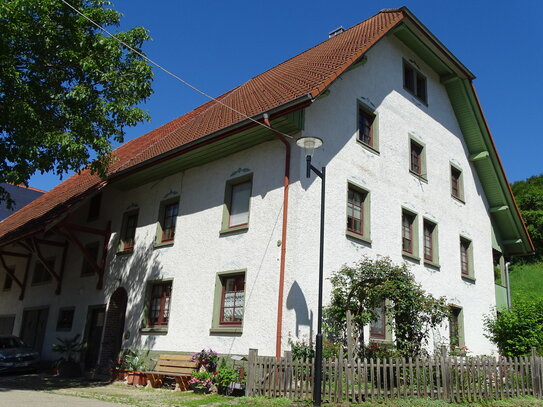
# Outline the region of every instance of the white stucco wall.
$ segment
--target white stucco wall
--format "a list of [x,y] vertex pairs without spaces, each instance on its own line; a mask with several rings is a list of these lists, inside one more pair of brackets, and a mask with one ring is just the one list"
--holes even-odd
[[[27,288],[25,301],[17,301],[18,289],[0,293],[0,315],[17,314],[14,333],[19,333],[23,308],[50,306],[48,326],[43,349],[45,357],[54,357],[50,350],[58,335],[68,337],[84,331],[88,306],[107,303],[114,290],[122,285],[129,295],[125,330],[131,335],[122,346],[148,348],[156,350],[195,351],[210,347],[222,353],[246,353],[251,346],[264,355],[274,355],[282,220],[284,147],[278,142],[273,141],[128,191],[107,188],[103,195],[101,218],[91,226],[104,227],[107,219],[111,219],[113,233],[104,290],[96,290],[96,277],[80,277],[82,257],[73,247],[68,256],[62,295],[54,296],[54,284]],[[435,73],[394,38],[387,37],[367,53],[367,63],[342,75],[330,88],[330,95],[316,101],[306,110],[304,134],[322,138],[325,146],[315,153],[314,166],[327,166],[325,265],[326,277],[346,263],[354,262],[364,256],[390,256],[395,263],[407,261],[422,287],[437,296],[445,295],[453,304],[463,307],[466,345],[475,353],[489,353],[495,350],[484,336],[481,319],[495,303],[492,258],[491,225],[481,185],[467,158],[467,151],[445,90]],[[305,338],[316,327],[318,270],[320,179],[305,179],[305,158],[300,150],[293,146],[291,178],[282,342],[284,349],[288,349],[288,337]],[[224,271],[246,269],[246,298],[243,333],[239,335],[210,334],[216,273]],[[440,270],[402,258],[401,252],[401,207],[418,213],[420,246],[422,251],[422,217],[438,223]],[[253,183],[248,232],[219,236],[226,180],[253,172]],[[173,277],[171,315],[167,335],[143,335],[139,333],[146,281]],[[357,242],[345,237],[347,181],[355,182],[371,192],[371,244]],[[369,151],[356,142],[357,98],[375,107],[379,115],[379,155]],[[171,247],[153,248],[160,202],[174,195],[180,196],[175,242]],[[415,60],[428,80],[428,107],[419,103],[402,88],[402,57]],[[115,256],[123,212],[136,206],[140,209],[134,254],[127,256]],[[409,133],[425,144],[428,182],[423,182],[409,173]],[[459,235],[472,239],[476,282],[468,284],[460,276]],[[450,194],[450,161],[463,170],[465,204],[455,201]],[[76,313],[72,332],[55,333],[58,307],[75,305]],[[88,208],[84,205],[76,215],[83,224]],[[325,280],[325,304],[330,288],[329,280]],[[97,239],[80,234],[84,243]],[[447,338],[447,329],[444,325],[441,333]],[[22,275],[22,265],[16,273]]]

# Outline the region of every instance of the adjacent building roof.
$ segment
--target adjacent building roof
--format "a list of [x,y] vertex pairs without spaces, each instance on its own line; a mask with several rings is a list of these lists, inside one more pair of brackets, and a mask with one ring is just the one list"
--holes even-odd
[[2,183],[0,186],[2,188],[8,192],[15,203],[14,207],[9,210],[5,204],[0,204],[0,221],[6,218],[18,210],[34,200],[45,193],[45,191],[31,187],[20,186],[6,183]]
[[[314,99],[329,86],[336,78],[357,61],[377,42],[386,34],[392,31],[404,22],[417,26],[418,30],[431,38],[435,47],[439,49],[441,57],[455,67],[454,72],[464,80],[471,80],[474,76],[405,8],[383,10],[374,16],[255,77],[216,99],[250,117],[258,117],[262,114],[302,100]],[[140,137],[130,141],[115,150],[114,154],[119,158],[110,168],[108,179],[104,180],[86,170],[70,178],[10,217],[0,224],[0,244],[8,242],[39,230],[62,214],[82,199],[128,171],[134,170],[159,159],[163,160],[184,146],[207,142],[222,131],[247,121],[247,119],[216,101],[211,101],[194,110]]]

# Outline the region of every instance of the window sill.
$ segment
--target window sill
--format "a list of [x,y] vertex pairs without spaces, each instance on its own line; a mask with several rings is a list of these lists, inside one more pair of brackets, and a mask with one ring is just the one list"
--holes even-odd
[[471,276],[462,275],[461,277],[464,281],[475,285],[476,281],[475,277]]
[[240,335],[244,332],[242,326],[218,326],[220,327],[216,327],[210,328],[210,334],[220,335],[224,334],[225,335]]
[[459,202],[463,204],[465,204],[465,202],[462,198],[458,197],[455,196],[451,194],[451,196],[454,200]]
[[155,249],[167,247],[170,247],[174,245],[174,240],[170,240],[170,241],[159,242],[155,242],[154,247]]
[[240,233],[245,232],[249,229],[249,225],[247,224],[245,225],[235,226],[233,227],[221,229],[219,233],[220,236],[237,233]]
[[420,257],[411,253],[406,252],[402,252],[402,256],[407,258],[411,260],[413,260],[417,262],[420,262]]
[[415,172],[410,169],[409,171],[411,175],[412,175],[416,178],[423,182],[428,183],[428,178],[421,174],[419,174]]
[[372,245],[371,244],[372,242],[370,238],[367,237],[348,230],[346,230],[346,237],[352,239]]
[[132,254],[134,250],[132,249],[128,249],[130,250],[123,250],[117,251],[116,255],[119,256],[127,256]]
[[434,268],[439,270],[440,269],[440,265],[439,263],[431,262],[433,261],[424,260],[424,265],[430,267]]
[[358,144],[370,152],[375,154],[379,156],[380,154],[379,150],[376,148],[365,143],[357,138],[356,139],[357,144]]
[[146,335],[165,335],[169,332],[167,327],[145,327],[147,328],[142,328],[140,329],[140,333]]

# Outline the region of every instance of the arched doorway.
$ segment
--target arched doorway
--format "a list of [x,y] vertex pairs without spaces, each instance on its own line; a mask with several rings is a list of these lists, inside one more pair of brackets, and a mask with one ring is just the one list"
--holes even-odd
[[125,288],[119,287],[112,295],[108,305],[100,358],[100,365],[105,366],[109,366],[113,360],[117,358],[118,354],[121,349],[125,322],[125,317],[128,297]]

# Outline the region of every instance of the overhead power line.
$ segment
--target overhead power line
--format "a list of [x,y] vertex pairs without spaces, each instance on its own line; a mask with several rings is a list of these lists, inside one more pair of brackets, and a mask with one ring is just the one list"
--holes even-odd
[[[69,3],[65,0],[61,0],[62,2],[91,23],[117,41],[125,47],[138,55],[153,65],[180,82],[207,98],[221,105],[258,125],[270,130],[270,127],[241,112],[236,109],[213,97],[178,76],[151,59],[128,44],[99,24],[94,21],[74,6]],[[272,130],[288,138],[292,138],[294,137],[274,129]]]

